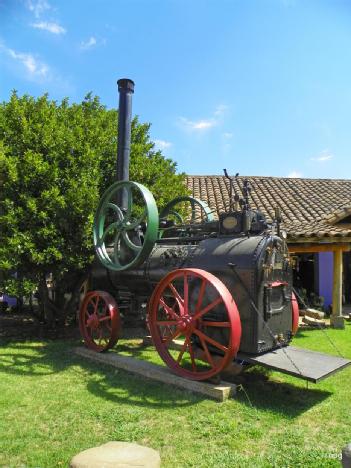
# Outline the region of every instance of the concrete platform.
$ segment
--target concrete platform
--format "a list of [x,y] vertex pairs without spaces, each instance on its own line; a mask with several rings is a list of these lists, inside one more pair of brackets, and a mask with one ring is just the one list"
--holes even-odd
[[85,358],[121,369],[146,378],[180,388],[181,389],[205,396],[218,401],[223,402],[236,394],[237,385],[226,382],[222,384],[214,384],[207,382],[200,382],[185,379],[174,374],[166,367],[161,366],[134,358],[113,353],[97,353],[86,348],[80,347],[74,350],[77,355]]

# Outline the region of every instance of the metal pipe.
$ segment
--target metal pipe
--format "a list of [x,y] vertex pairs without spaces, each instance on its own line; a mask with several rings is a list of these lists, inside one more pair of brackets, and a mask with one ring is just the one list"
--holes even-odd
[[[134,92],[134,83],[132,80],[124,78],[117,81],[118,86],[119,98],[118,125],[117,159],[117,181],[129,181],[129,162],[130,158],[131,136],[132,104],[132,95]],[[124,189],[123,189],[120,194],[118,202],[122,209],[127,209],[127,195]]]

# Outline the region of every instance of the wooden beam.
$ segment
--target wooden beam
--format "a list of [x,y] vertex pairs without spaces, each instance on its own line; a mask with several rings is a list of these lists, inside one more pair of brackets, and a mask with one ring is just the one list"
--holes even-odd
[[302,245],[307,244],[344,244],[351,243],[351,237],[347,236],[327,237],[319,237],[313,236],[315,237],[288,237],[287,242],[291,244],[298,244]]
[[331,325],[335,328],[344,328],[344,321],[342,315],[342,290],[343,268],[343,253],[342,249],[334,250],[333,281],[333,293],[332,308]]
[[342,243],[343,244],[303,244],[305,245],[297,244],[288,244],[288,248],[290,253],[307,253],[330,252],[345,252],[350,251],[350,244],[346,244]]
[[167,367],[158,365],[132,357],[120,355],[112,352],[108,353],[99,353],[82,347],[80,348],[75,348],[75,353],[79,356],[93,360],[100,363],[112,366],[116,368],[124,370],[139,376],[143,380],[147,379],[164,383],[169,385],[171,390],[176,387],[192,392],[207,396],[218,401],[223,402],[236,394],[237,386],[231,383],[225,382],[222,384],[216,384],[200,381],[187,380],[172,373]]

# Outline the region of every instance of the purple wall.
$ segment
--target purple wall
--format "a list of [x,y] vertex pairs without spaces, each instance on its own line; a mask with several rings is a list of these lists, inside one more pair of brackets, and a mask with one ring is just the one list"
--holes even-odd
[[324,297],[325,300],[324,303],[325,306],[329,306],[332,302],[333,278],[333,252],[322,252],[318,254],[318,262],[319,290],[319,295]]

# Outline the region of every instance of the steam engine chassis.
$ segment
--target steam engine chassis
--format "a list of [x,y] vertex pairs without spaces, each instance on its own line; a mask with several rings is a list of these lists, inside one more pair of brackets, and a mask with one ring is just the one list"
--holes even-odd
[[[130,79],[118,80],[120,94],[117,171],[117,182],[107,189],[99,203],[94,222],[94,241],[97,257],[90,280],[90,290],[82,301],[79,316],[80,329],[86,345],[97,352],[106,351],[117,343],[121,326],[120,309],[126,315],[140,310],[147,303],[147,323],[155,346],[162,359],[177,375],[195,380],[208,379],[221,372],[236,358],[254,363],[255,358],[278,352],[287,355],[286,348],[297,331],[299,314],[297,302],[292,290],[292,273],[286,241],[280,227],[280,215],[277,209],[275,222],[269,224],[261,213],[250,208],[249,200],[251,188],[247,180],[243,181],[241,194],[235,193],[234,185],[230,185],[230,207],[215,220],[209,207],[202,201],[189,196],[176,198],[158,213],[154,197],[147,188],[136,182],[129,181],[129,164],[131,100],[135,85]],[[305,378],[298,365],[289,356],[290,373]],[[345,366],[349,361],[339,359],[327,374]]]

